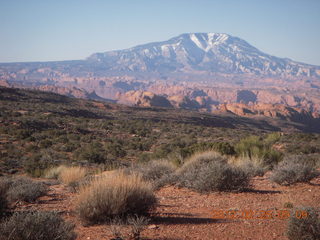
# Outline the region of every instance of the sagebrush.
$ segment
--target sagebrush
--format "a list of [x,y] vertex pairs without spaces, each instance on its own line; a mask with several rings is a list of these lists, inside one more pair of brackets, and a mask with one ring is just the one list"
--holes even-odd
[[[287,235],[289,239],[290,240],[300,240],[304,239],[309,240],[319,240],[320,238],[320,219],[315,209],[307,207],[296,209],[295,210],[291,217],[289,218],[287,230]],[[302,211],[307,212],[308,217],[307,215],[306,217],[299,214],[297,215],[300,217],[297,217],[296,213],[298,213]]]
[[289,185],[300,182],[308,182],[318,175],[319,174],[313,166],[309,163],[297,156],[289,156],[284,160],[277,165],[273,171],[271,177],[270,176],[271,181],[272,181],[281,185]]
[[170,162],[166,160],[153,160],[144,164],[140,164],[133,168],[128,171],[130,171],[137,174],[141,174],[141,175],[144,180],[152,182],[153,186],[157,188],[164,186],[164,185],[172,183],[171,180],[174,172],[176,168],[173,163]]
[[220,155],[214,152],[207,152],[203,153],[199,153],[195,155],[180,168],[177,172],[178,185],[181,186],[193,189],[200,192],[225,191],[240,191],[245,189],[249,187],[250,175],[238,167],[232,166],[227,163],[227,160]]
[[47,189],[46,185],[41,182],[35,181],[29,178],[25,177],[16,177],[14,178],[8,179],[8,187],[7,196],[9,201],[11,202],[18,201],[33,202],[38,198],[46,194],[48,189]]
[[156,198],[153,192],[151,184],[143,180],[140,175],[133,174],[131,175],[126,175],[122,172],[120,173],[95,179],[89,184],[80,188],[80,191],[77,203],[77,208],[80,218],[85,222],[89,224],[103,222],[115,218],[122,218],[132,214],[143,215],[148,214],[148,211],[156,205]]
[[68,222],[65,222],[58,214],[54,212],[49,212],[35,211],[33,212],[17,212],[0,224],[0,233],[1,231],[0,239],[3,240],[62,240],[72,240],[76,239],[76,235],[73,230],[74,229],[74,225]]

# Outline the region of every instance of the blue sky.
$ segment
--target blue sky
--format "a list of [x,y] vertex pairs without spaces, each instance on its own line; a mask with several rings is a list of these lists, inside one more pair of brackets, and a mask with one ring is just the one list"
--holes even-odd
[[0,0],[0,62],[65,60],[76,59],[83,59],[92,53],[127,48],[140,44],[157,41],[162,41],[186,32],[223,32],[242,38],[266,53],[281,57],[288,57],[294,60],[313,64],[320,65],[320,0],[178,0],[19,0]]

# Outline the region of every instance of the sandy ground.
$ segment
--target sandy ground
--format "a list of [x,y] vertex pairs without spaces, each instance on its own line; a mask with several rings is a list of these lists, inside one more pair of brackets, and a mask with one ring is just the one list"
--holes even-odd
[[[286,216],[282,210],[289,210],[286,206],[287,201],[292,203],[294,207],[305,206],[320,207],[320,177],[316,178],[309,184],[297,184],[293,186],[286,187],[271,183],[268,179],[268,173],[263,177],[255,177],[252,181],[252,191],[237,193],[221,193],[201,194],[185,189],[180,189],[172,186],[163,188],[156,192],[159,203],[158,207],[152,212],[152,217],[151,221],[141,235],[145,239],[219,239],[252,239],[256,240],[263,239],[287,239],[285,232],[287,224]],[[75,232],[77,232],[79,240],[89,240],[112,239],[111,227],[107,225],[83,226],[75,211],[75,205],[76,193],[70,193],[66,187],[62,185],[52,185],[47,196],[40,198],[38,202],[33,204],[23,204],[18,207],[20,209],[30,209],[53,210],[58,211],[68,220],[76,224]],[[129,227],[125,227],[121,230],[127,235],[129,231]],[[245,211],[251,211],[248,215],[244,215]],[[296,217],[301,217],[298,212]]]

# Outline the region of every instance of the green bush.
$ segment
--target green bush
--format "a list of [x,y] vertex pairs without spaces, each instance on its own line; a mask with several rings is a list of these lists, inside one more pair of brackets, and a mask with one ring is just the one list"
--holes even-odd
[[15,212],[12,216],[2,223],[0,225],[0,231],[1,233],[0,240],[8,240],[6,239],[15,240],[72,240],[76,239],[76,235],[73,230],[74,229],[74,225],[64,221],[57,213],[53,212],[43,212],[37,211],[35,212]]
[[223,155],[234,155],[236,153],[234,148],[230,143],[226,142],[217,142],[214,147],[214,151],[215,150],[222,154]]
[[236,153],[234,148],[230,143],[226,142],[201,142],[192,145],[183,149],[182,150],[182,156],[184,157],[188,157],[197,152],[214,151],[218,152],[223,155],[233,155]]
[[239,191],[243,190],[249,186],[249,181],[250,175],[244,171],[240,168],[231,166],[227,163],[226,159],[220,155],[214,152],[206,152],[204,153],[199,153],[192,156],[177,172],[178,185],[181,186],[193,189],[200,192],[225,191]]
[[45,195],[47,191],[47,188],[43,183],[37,182],[25,177],[16,177],[18,178],[13,178],[9,180],[9,188],[7,194],[9,201],[20,201],[31,202],[35,201],[38,197]]
[[51,167],[58,164],[63,161],[66,157],[65,155],[58,152],[54,151],[51,149],[46,149],[36,153],[30,156],[25,158],[24,163],[24,168],[25,170],[30,176],[35,177],[39,177],[43,176],[46,170]]
[[126,156],[126,152],[123,148],[123,143],[120,141],[116,141],[114,142],[110,142],[106,144],[105,149],[106,153],[113,156],[113,157],[117,158],[121,158],[125,156]]
[[[272,146],[274,142],[274,137],[268,137],[264,140],[261,138],[257,136],[250,136],[241,140],[236,144],[235,149],[236,152],[238,157],[247,157],[251,159],[254,158],[259,158],[263,160],[263,165],[268,167],[271,168],[276,164],[282,159],[283,155],[281,152],[279,152],[272,148]],[[268,135],[271,136],[273,135]]]
[[271,181],[272,181],[281,185],[290,185],[299,182],[308,182],[319,174],[314,168],[312,165],[304,161],[298,156],[290,156],[292,157],[288,157],[277,165],[273,171],[271,177],[270,176]]
[[[320,219],[315,210],[316,209],[310,208],[302,208],[300,209],[296,209],[290,218],[289,218],[287,230],[287,235],[289,240],[319,240],[320,238]],[[300,217],[300,214],[298,218],[295,213],[301,212],[302,211],[307,212],[309,216],[304,216]]]
[[265,144],[266,144],[270,146],[274,144],[279,141],[280,141],[281,137],[281,133],[277,132],[275,132],[268,134],[265,138],[264,140]]
[[103,146],[101,143],[97,142],[93,142],[82,149],[79,149],[80,151],[79,155],[81,160],[87,161],[91,163],[96,163],[100,164],[108,162],[107,161],[107,155],[103,148]]
[[280,152],[273,149],[267,149],[262,152],[262,157],[261,157],[263,161],[263,165],[266,166],[267,166],[272,169],[277,163],[283,159],[283,153]]
[[105,163],[106,161],[106,156],[101,150],[93,148],[94,149],[86,148],[81,154],[81,159],[87,161],[91,163],[96,163],[100,164],[101,163]]

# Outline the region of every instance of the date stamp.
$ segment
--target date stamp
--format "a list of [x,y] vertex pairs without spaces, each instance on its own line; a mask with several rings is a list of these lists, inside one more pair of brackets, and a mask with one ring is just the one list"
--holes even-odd
[[230,210],[216,209],[212,211],[212,218],[215,219],[261,219],[265,220],[278,219],[284,220],[289,218],[293,216],[299,219],[306,219],[309,215],[307,211],[302,210],[298,210],[292,211],[284,209],[282,210],[254,210],[250,209],[240,210]]

